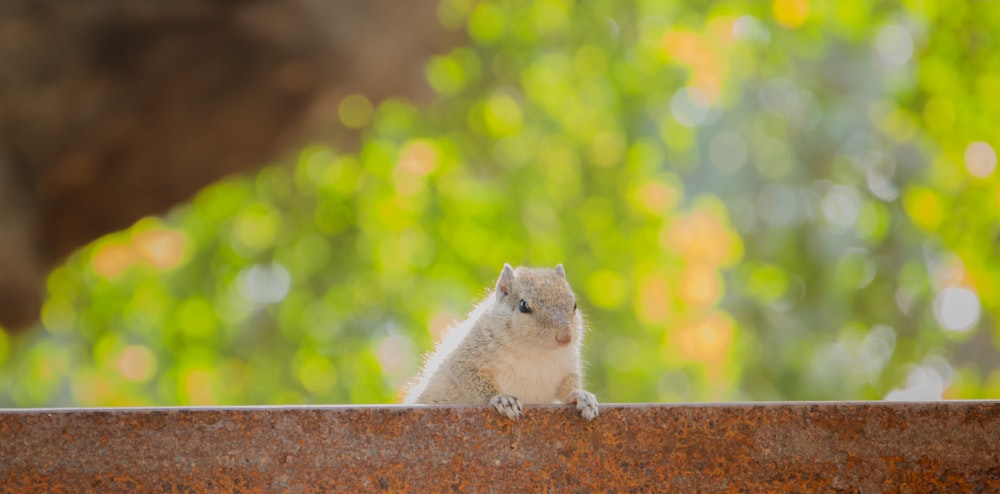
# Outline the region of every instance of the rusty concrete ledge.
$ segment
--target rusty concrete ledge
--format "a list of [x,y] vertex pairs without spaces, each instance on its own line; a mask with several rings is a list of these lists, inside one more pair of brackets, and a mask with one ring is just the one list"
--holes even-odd
[[726,492],[771,491],[800,492],[1000,492],[1000,402],[942,402],[938,403],[800,403],[693,405],[607,405],[593,423],[585,423],[567,407],[527,407],[525,416],[515,424],[482,407],[298,407],[0,410],[0,492],[332,492],[336,491],[585,492]]

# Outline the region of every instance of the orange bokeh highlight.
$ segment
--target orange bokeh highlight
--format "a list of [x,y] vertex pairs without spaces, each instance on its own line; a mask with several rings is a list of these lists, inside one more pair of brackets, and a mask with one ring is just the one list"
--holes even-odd
[[736,19],[729,17],[718,17],[710,20],[704,35],[693,31],[682,29],[668,31],[661,39],[661,49],[666,57],[691,70],[688,85],[697,88],[706,99],[707,104],[716,104],[721,96],[723,81],[727,79],[730,66],[729,58],[732,45],[735,41],[733,29]]
[[432,172],[437,166],[438,158],[438,154],[436,149],[433,144],[423,140],[410,143],[402,150],[400,158],[397,164],[397,169],[403,172],[419,176],[425,176]]
[[184,393],[188,399],[188,403],[192,405],[210,405],[218,402],[215,392],[213,382],[215,378],[214,374],[205,369],[194,369],[184,373],[181,382]]
[[661,233],[661,245],[676,252],[689,261],[696,262],[701,262],[717,266],[723,264],[729,258],[734,242],[720,221],[713,216],[705,212],[695,212],[673,223]]
[[394,181],[397,191],[403,196],[411,196],[417,193],[424,185],[425,177],[437,168],[439,159],[438,152],[434,145],[427,141],[419,140],[407,144],[402,150],[394,172]]
[[111,406],[120,405],[116,399],[116,386],[101,375],[91,370],[87,370],[73,377],[72,394],[75,400],[82,406]]
[[185,238],[182,233],[170,230],[153,230],[136,233],[133,238],[132,244],[139,257],[149,265],[161,269],[167,269],[179,265],[183,259]]
[[676,204],[679,194],[676,189],[668,185],[658,181],[649,181],[635,190],[634,199],[638,204],[638,206],[648,213],[660,216],[667,212]]
[[678,330],[671,332],[665,342],[670,348],[665,349],[666,353],[676,355],[687,361],[698,362],[705,364],[709,379],[714,381],[722,378],[724,366],[729,352],[734,342],[735,329],[731,320],[727,317],[719,313],[715,313],[695,323],[682,326]]
[[130,240],[117,240],[109,241],[97,247],[92,256],[91,267],[97,275],[107,279],[116,279],[132,267],[138,265],[145,265],[160,270],[164,270],[176,267],[183,263],[187,240],[185,234],[176,230],[162,229],[158,230],[150,230],[134,233]]
[[703,41],[701,36],[693,31],[683,30],[674,30],[666,33],[661,40],[662,48],[665,53],[682,64],[691,65],[701,64],[704,59],[715,56]]
[[119,277],[129,268],[135,264],[137,260],[134,252],[130,245],[124,243],[116,242],[106,244],[98,248],[94,254],[91,262],[94,272],[100,276],[107,279],[113,279]]
[[670,290],[666,274],[662,273],[652,273],[640,277],[638,284],[638,296],[635,303],[637,316],[644,324],[653,325],[666,323],[670,315],[668,307]]
[[721,297],[723,288],[721,280],[715,269],[703,264],[693,264],[684,269],[681,279],[679,293],[685,303],[700,308],[704,308],[714,305]]
[[117,361],[119,373],[127,380],[134,382],[145,382],[151,379],[156,370],[157,365],[155,356],[147,347],[140,345],[131,345],[122,350]]

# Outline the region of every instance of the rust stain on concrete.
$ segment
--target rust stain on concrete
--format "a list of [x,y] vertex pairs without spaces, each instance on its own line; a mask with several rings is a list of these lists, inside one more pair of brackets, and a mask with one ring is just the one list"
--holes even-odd
[[423,491],[680,492],[886,492],[1000,492],[1000,402],[943,402],[939,403],[813,403],[705,405],[605,405],[595,422],[582,421],[569,407],[527,407],[525,417],[514,423],[483,407],[300,407],[0,410],[0,492],[256,492]]

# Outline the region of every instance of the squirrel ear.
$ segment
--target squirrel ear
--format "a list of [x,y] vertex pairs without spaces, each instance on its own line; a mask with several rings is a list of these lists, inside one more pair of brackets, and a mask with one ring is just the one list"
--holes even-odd
[[562,264],[560,262],[555,268],[555,272],[564,278],[566,278],[565,270],[564,269]]
[[498,299],[504,296],[509,295],[514,276],[513,268],[507,263],[505,263],[496,286],[496,291]]

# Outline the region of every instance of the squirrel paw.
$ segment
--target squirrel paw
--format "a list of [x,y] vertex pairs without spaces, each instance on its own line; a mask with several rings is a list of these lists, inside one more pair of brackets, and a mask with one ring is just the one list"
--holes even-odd
[[517,397],[510,395],[496,395],[490,400],[490,404],[494,406],[498,412],[511,419],[516,420],[522,413],[523,408],[521,403]]
[[595,395],[586,391],[578,390],[580,391],[573,391],[569,396],[567,400],[568,403],[575,403],[577,409],[583,418],[590,421],[597,417],[599,413],[598,403]]

